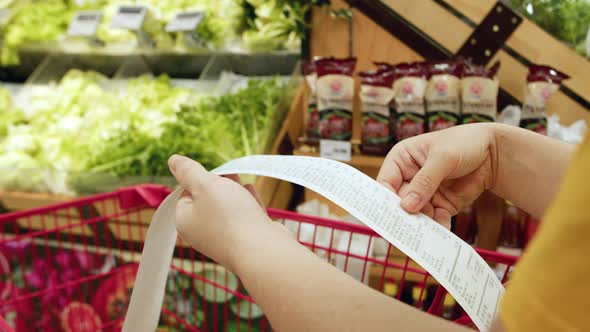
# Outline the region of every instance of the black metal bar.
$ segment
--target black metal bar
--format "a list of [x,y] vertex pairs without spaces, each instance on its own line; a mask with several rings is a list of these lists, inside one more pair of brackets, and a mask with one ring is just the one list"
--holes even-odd
[[433,1],[451,13],[455,16],[460,19],[472,28],[476,28],[477,24],[468,17],[443,0],[431,0]]
[[348,51],[348,55],[349,57],[353,57],[354,47],[354,36],[353,23],[354,21],[352,15],[352,6],[349,5],[349,9],[351,14],[350,18],[348,20],[348,46],[349,50]]
[[312,15],[313,10],[309,9],[306,13],[304,17],[305,23],[305,30],[304,34],[302,38],[301,47],[301,58],[305,60],[310,60],[311,54],[311,28],[310,28],[312,20]]
[[519,26],[522,22],[522,18],[507,6],[498,2],[488,13],[482,21],[473,31],[455,55],[470,59],[476,63],[483,65],[487,65],[498,51],[502,48],[508,39]]

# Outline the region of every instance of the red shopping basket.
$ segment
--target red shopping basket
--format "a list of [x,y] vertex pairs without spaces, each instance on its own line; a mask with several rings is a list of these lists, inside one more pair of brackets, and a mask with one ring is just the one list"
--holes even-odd
[[[61,331],[74,332],[97,331],[119,331],[125,315],[148,225],[154,211],[170,191],[162,186],[144,185],[74,200],[66,203],[0,215],[0,274],[0,331]],[[294,232],[300,242],[321,257],[369,286],[430,313],[468,325],[471,321],[430,275],[367,227],[268,208],[268,214]],[[175,249],[160,321],[160,331],[271,331],[269,323],[235,275],[206,257],[196,252],[179,240]],[[488,262],[505,264],[504,278],[516,258],[493,252],[477,250]]]

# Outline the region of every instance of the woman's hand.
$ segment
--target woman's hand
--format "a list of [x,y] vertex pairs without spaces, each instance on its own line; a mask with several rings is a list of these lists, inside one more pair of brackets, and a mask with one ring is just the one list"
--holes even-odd
[[401,206],[410,213],[422,212],[445,226],[450,228],[450,220],[462,207],[471,203],[484,191],[492,188],[495,180],[496,160],[496,146],[492,127],[486,124],[474,124],[463,126],[459,126],[442,131],[430,133],[406,139],[394,146],[387,156],[376,180],[401,196]]
[[235,268],[235,260],[239,255],[240,251],[246,249],[248,241],[256,240],[261,230],[271,224],[270,220],[262,206],[252,185],[241,186],[238,176],[220,177],[207,171],[198,163],[188,158],[174,155],[170,158],[169,165],[171,172],[185,191],[178,203],[176,210],[176,226],[181,237],[195,249],[232,270]]

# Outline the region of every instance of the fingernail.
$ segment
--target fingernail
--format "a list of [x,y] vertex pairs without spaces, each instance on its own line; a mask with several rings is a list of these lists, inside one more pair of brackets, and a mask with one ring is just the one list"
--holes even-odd
[[170,171],[174,174],[177,167],[178,162],[181,157],[180,155],[174,154],[169,158],[168,163]]
[[411,210],[413,211],[417,210],[421,201],[420,196],[413,192],[411,193],[410,193],[402,199],[401,203],[403,207],[407,210]]

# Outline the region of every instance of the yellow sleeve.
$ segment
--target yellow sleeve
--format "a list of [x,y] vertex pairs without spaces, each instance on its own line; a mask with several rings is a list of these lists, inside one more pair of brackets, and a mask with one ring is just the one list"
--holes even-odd
[[554,201],[547,211],[539,230],[536,236],[517,265],[500,307],[500,317],[507,332],[520,331],[580,331],[590,329],[590,141],[588,136],[572,161],[565,175],[560,189]]

